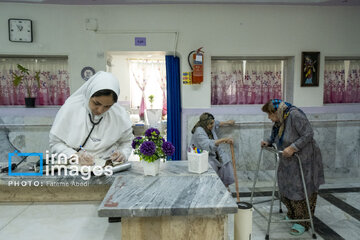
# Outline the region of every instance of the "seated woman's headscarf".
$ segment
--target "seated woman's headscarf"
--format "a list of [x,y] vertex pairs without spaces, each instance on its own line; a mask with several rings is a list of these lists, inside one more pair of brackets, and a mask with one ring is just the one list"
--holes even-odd
[[193,135],[197,127],[202,127],[205,131],[210,139],[214,139],[212,132],[212,131],[208,129],[208,125],[214,120],[214,116],[212,114],[208,113],[204,113],[200,115],[200,118],[198,122],[196,123],[191,132],[192,132]]
[[84,141],[88,135],[93,125],[89,117],[90,113],[93,122],[97,122],[102,118],[101,122],[96,126],[91,134],[90,138],[93,138],[91,146],[87,143],[84,149],[89,148],[93,154],[99,153],[111,147],[116,141],[120,139],[123,133],[131,127],[131,122],[128,113],[118,103],[114,103],[109,110],[102,114],[101,115],[93,116],[89,107],[89,100],[93,94],[100,90],[108,89],[114,91],[119,96],[120,91],[118,79],[111,73],[100,71],[93,76],[68,98],[57,114],[50,132],[52,134],[59,138],[69,146],[74,149],[77,149]]

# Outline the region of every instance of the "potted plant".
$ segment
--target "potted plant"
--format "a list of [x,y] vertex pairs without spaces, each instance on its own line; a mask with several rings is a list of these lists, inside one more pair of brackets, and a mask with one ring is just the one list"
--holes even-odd
[[37,93],[37,91],[40,87],[40,71],[35,72],[35,73],[32,77],[30,74],[30,70],[26,68],[19,64],[17,64],[17,67],[19,74],[15,71],[12,73],[13,77],[13,83],[15,87],[19,86],[23,81],[26,89],[25,102],[26,107],[35,107],[35,101],[36,97],[32,94],[32,89],[35,88]]
[[161,121],[161,116],[162,118],[161,112],[162,114],[162,109],[153,109],[154,95],[149,95],[148,100],[149,98],[150,105],[150,109],[146,109],[146,115],[147,123],[152,127],[159,127],[158,123]]
[[155,95],[151,95],[148,97],[149,99],[151,110],[153,108],[154,96]]
[[154,128],[150,128],[145,131],[145,136],[141,137],[137,137],[133,140],[132,145],[135,154],[139,156],[143,166],[144,170],[144,174],[147,175],[156,176],[159,172],[160,159],[164,159],[168,156],[173,155],[175,151],[175,147],[170,142],[166,141],[162,138],[158,129]]

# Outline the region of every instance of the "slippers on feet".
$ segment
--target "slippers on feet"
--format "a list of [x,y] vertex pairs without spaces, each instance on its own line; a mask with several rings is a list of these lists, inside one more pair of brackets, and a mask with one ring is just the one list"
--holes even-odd
[[285,215],[284,220],[292,220],[287,216],[286,217]]
[[305,227],[299,224],[297,224],[295,223],[292,227],[290,231],[290,234],[297,236],[302,235],[305,231]]

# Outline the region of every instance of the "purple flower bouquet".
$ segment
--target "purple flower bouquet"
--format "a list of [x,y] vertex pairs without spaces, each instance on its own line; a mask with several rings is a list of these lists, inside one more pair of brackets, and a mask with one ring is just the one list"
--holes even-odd
[[174,154],[175,148],[171,142],[166,141],[162,138],[158,129],[154,128],[150,128],[145,131],[145,136],[141,137],[137,137],[133,140],[132,145],[135,154],[139,155],[140,159],[148,162],[153,162],[159,159],[163,159]]

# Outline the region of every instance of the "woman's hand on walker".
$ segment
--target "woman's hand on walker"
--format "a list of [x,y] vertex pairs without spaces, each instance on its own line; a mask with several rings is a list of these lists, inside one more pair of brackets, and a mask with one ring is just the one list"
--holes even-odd
[[265,147],[270,145],[269,144],[267,141],[261,141],[261,147]]
[[286,148],[283,150],[283,156],[286,157],[290,157],[297,151],[292,147],[290,146]]

